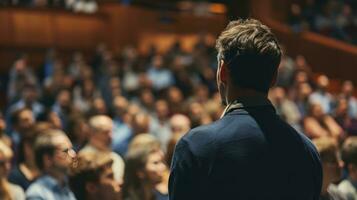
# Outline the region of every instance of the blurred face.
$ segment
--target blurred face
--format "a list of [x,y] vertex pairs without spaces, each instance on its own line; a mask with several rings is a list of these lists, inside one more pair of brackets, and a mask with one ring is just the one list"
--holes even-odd
[[99,197],[106,200],[120,200],[121,198],[121,184],[123,183],[120,183],[114,180],[113,169],[112,170],[112,165],[111,163],[107,165],[103,167],[103,169],[99,179],[98,190],[98,197]]
[[319,118],[323,116],[324,114],[323,110],[320,104],[313,104],[311,110],[312,108],[312,116],[316,118]]
[[168,117],[169,111],[169,109],[166,101],[158,101],[156,104],[156,111],[159,118],[164,118]]
[[112,143],[112,139],[113,133],[112,134],[113,124],[110,122],[106,122],[108,123],[97,129],[97,130],[94,134],[95,139],[103,145],[103,147],[110,147],[111,143]]
[[329,79],[327,78],[328,77],[323,75],[318,77],[317,84],[320,89],[326,89],[328,87],[329,83]]
[[344,115],[342,114],[347,114],[348,108],[348,104],[346,100],[347,99],[339,99],[338,101],[338,105],[336,109],[336,114],[340,114]]
[[52,169],[59,171],[65,174],[67,174],[74,163],[74,160],[76,156],[76,154],[68,137],[64,135],[59,135],[53,138],[53,140],[54,144],[56,148],[55,152],[52,158]]
[[332,182],[336,182],[340,180],[342,175],[343,162],[337,152],[336,151],[334,161],[324,162],[323,163],[323,172],[325,177],[323,178],[327,178]]
[[348,96],[352,94],[354,89],[353,83],[351,81],[348,81],[344,82],[344,83],[342,87],[342,93]]
[[4,119],[1,115],[0,120],[0,132],[6,131],[5,130],[6,128],[6,124]]
[[61,91],[58,95],[57,99],[60,106],[63,107],[68,107],[71,102],[71,98],[70,93],[69,91]]
[[5,155],[2,153],[0,153],[0,178],[6,178],[8,175],[11,169],[11,155]]
[[53,112],[52,111],[49,115],[49,119],[48,120],[55,128],[62,129],[61,119],[59,117],[57,113]]
[[37,92],[35,88],[26,88],[23,92],[23,97],[25,101],[25,102],[30,103],[34,102],[37,98]]
[[147,163],[146,163],[144,171],[146,176],[146,179],[151,183],[155,185],[159,183],[163,180],[163,175],[166,169],[166,165],[164,163],[164,155],[162,151],[156,151],[152,153],[148,156],[148,158]]
[[30,129],[30,128],[34,123],[35,122],[32,111],[30,110],[24,110],[19,114],[19,118],[18,125],[17,125],[20,132],[22,132]]

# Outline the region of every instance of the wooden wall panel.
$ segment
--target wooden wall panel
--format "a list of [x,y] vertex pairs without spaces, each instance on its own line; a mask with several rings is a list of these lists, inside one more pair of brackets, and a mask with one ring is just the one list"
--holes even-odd
[[66,15],[62,16],[56,15],[53,21],[53,29],[56,33],[56,46],[63,48],[73,48],[74,46],[82,48],[91,48],[95,47],[98,43],[104,41],[102,36],[105,30],[104,22],[94,17],[88,17],[72,15]]
[[9,13],[9,11],[4,10],[0,10],[0,45],[3,44],[8,44],[12,42],[13,40],[13,33],[11,21],[11,16]]
[[50,46],[54,44],[54,35],[52,23],[50,14],[41,12],[36,12],[25,11],[21,12],[15,12],[17,13],[12,12],[12,24],[14,31],[14,41],[17,45],[32,46]]

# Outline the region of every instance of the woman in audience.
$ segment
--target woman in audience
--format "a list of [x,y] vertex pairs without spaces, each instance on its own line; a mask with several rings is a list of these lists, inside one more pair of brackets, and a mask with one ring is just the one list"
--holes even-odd
[[309,138],[318,138],[323,136],[332,137],[338,141],[344,136],[344,134],[343,130],[331,116],[329,115],[324,114],[323,110],[321,105],[317,103],[314,103],[310,105],[309,113],[308,116],[304,118],[303,123],[304,128],[305,132]]
[[12,151],[4,142],[0,141],[0,199],[3,200],[24,200],[25,198],[24,192],[22,188],[9,182],[8,183],[7,177],[9,172],[11,168],[11,160],[13,155]]
[[348,102],[346,98],[340,97],[337,102],[337,107],[335,111],[335,119],[337,123],[341,126],[346,133],[347,136],[357,135],[357,119],[353,118],[349,115]]
[[[166,170],[167,172],[167,168],[164,162],[164,155],[162,151],[158,146],[158,141],[155,146],[154,140],[148,140],[145,138],[143,143],[138,141],[133,140],[133,143],[137,143],[130,146],[126,159],[126,164],[124,176],[123,195],[123,200],[168,200],[168,194],[163,194],[156,189],[157,185],[163,181]],[[141,137],[146,137],[144,136],[138,135]],[[141,144],[143,145],[136,145]]]

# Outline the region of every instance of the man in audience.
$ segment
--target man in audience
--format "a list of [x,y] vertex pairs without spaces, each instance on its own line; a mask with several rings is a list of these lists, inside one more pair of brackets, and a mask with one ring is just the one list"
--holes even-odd
[[171,136],[171,132],[169,124],[169,116],[170,112],[167,101],[166,101],[162,99],[156,101],[155,106],[156,115],[152,117],[151,116],[150,127],[150,133],[154,135],[160,142],[162,146],[164,151],[166,151],[166,147],[169,140]]
[[325,75],[319,75],[316,82],[317,86],[317,90],[310,95],[309,100],[312,103],[319,103],[322,107],[325,114],[330,114],[332,110],[332,105],[333,101],[332,100],[332,96],[327,90],[327,89],[329,85],[329,80],[327,76]]
[[129,103],[127,99],[123,96],[116,96],[113,100],[113,114],[114,112],[113,120],[113,136],[112,145],[113,151],[123,156],[124,156],[128,143],[127,141],[132,137],[132,129],[130,126],[131,117],[129,113],[128,112]]
[[77,167],[73,169],[70,178],[70,184],[73,191],[77,199],[90,200],[97,200],[101,199],[106,200],[121,200],[121,184],[114,180],[112,165],[113,163],[110,153],[86,152],[81,152],[77,158],[78,162]]
[[348,114],[351,118],[356,119],[357,119],[357,101],[356,97],[353,96],[354,86],[352,81],[351,81],[348,80],[343,82],[341,90],[341,94],[340,95],[341,97],[346,99],[348,106]]
[[76,199],[69,186],[68,179],[68,175],[70,168],[74,166],[75,162],[74,161],[76,154],[69,139],[63,131],[59,130],[47,130],[47,131],[38,136],[35,142],[34,148],[35,154],[35,160],[38,167],[43,173],[26,191],[26,200],[74,200]]
[[35,85],[31,84],[27,84],[21,89],[23,90],[21,98],[16,102],[9,108],[9,112],[10,116],[14,111],[24,108],[28,108],[32,110],[34,117],[36,117],[36,118],[43,113],[45,108],[44,107],[37,99],[38,99],[38,90]]
[[341,179],[343,163],[341,159],[336,141],[331,138],[327,137],[321,137],[323,138],[314,139],[313,141],[320,155],[323,171],[323,182],[320,200],[346,200],[343,194],[338,190],[336,185],[333,185]]
[[347,138],[342,147],[342,158],[345,164],[345,168],[347,169],[348,173],[348,178],[344,180],[338,185],[338,189],[344,194],[346,195],[347,199],[348,200],[357,200],[357,136],[354,136]]
[[30,109],[26,108],[23,108],[18,110],[13,113],[11,118],[12,128],[13,129],[10,135],[14,149],[15,159],[15,161],[17,157],[18,146],[22,137],[27,134],[27,133],[33,125],[34,125],[35,121],[33,114],[33,113]]
[[123,177],[124,169],[124,161],[119,155],[112,151],[111,147],[112,141],[112,137],[113,121],[108,116],[102,115],[97,115],[90,118],[89,122],[90,134],[89,142],[79,153],[91,152],[94,153],[106,153],[110,154],[111,158],[113,161],[113,170],[115,179],[117,182],[121,182]]

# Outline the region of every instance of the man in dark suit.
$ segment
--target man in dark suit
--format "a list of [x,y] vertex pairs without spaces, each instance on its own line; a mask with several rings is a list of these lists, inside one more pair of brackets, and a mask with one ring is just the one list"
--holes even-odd
[[268,27],[253,19],[232,21],[217,39],[218,60],[217,81],[223,104],[227,106],[221,119],[209,125],[201,126],[193,129],[180,140],[176,147],[174,155],[169,183],[169,190],[170,200],[227,200],[231,199],[244,200],[319,200],[322,178],[322,171],[319,156],[315,148],[308,138],[298,132],[279,118],[267,97],[268,90],[275,82],[277,75],[277,70],[282,54],[276,38]]

